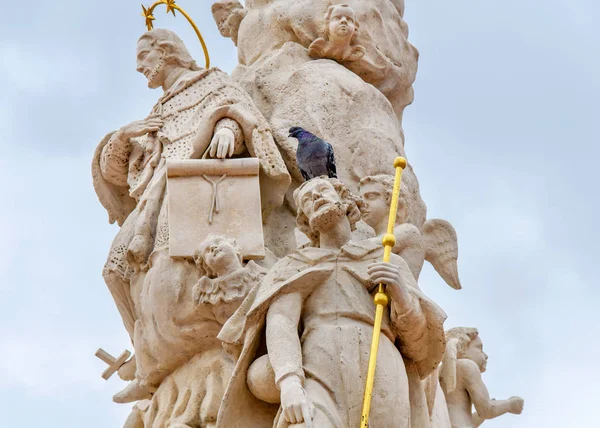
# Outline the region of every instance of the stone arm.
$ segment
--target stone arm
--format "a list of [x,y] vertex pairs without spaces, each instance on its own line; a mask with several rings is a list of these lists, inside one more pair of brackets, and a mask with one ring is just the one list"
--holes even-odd
[[233,154],[242,154],[246,148],[244,144],[244,139],[242,129],[240,125],[233,119],[227,118],[223,118],[217,122],[214,132],[215,137],[221,130],[226,129],[230,130],[233,134],[234,141],[234,145]]
[[291,376],[297,376],[303,384],[305,376],[302,366],[302,353],[300,340],[298,332],[298,327],[302,310],[303,298],[302,294],[297,293],[282,294],[272,302],[267,313],[266,330],[266,339],[269,358],[275,374],[275,379],[276,385],[280,388],[281,381]]
[[465,359],[459,359],[457,363],[457,376],[463,378],[464,384],[474,406],[478,416],[483,420],[492,419],[507,413],[517,413],[515,407],[516,401],[521,399],[514,397],[507,400],[498,400],[490,399],[489,393],[483,381],[479,367],[473,361]]
[[103,177],[109,182],[117,186],[128,186],[127,182],[129,165],[129,158],[131,151],[131,143],[121,132],[117,131],[112,136],[109,141],[103,149],[100,159],[100,166]]
[[391,261],[398,271],[400,279],[399,284],[388,282],[387,290],[391,300],[391,324],[400,342],[402,355],[417,363],[422,378],[428,375],[437,365],[443,356],[444,350],[444,339],[443,322],[446,317],[444,312],[420,292],[415,279],[407,264],[401,257],[393,256]]
[[482,425],[485,420],[479,416],[477,412],[474,412],[472,415],[472,420],[473,424],[476,428]]

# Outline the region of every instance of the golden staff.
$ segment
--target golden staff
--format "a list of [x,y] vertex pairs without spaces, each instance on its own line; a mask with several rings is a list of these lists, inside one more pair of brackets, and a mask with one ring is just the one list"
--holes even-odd
[[161,4],[165,4],[167,7],[166,13],[171,12],[175,17],[175,10],[179,11],[187,20],[193,28],[202,46],[204,53],[206,64],[206,69],[210,69],[210,58],[206,44],[198,28],[190,16],[180,7],[176,4],[175,0],[158,0],[153,5],[148,8],[142,5],[143,10],[142,15],[146,20],[146,25],[149,31],[153,29],[153,21],[157,19],[153,16],[153,12],[156,7]]
[[[386,293],[384,284],[379,284],[378,291],[374,297],[374,302],[376,306],[376,310],[370,355],[366,382],[361,421],[361,428],[368,428],[370,411],[373,389],[379,342],[384,309],[388,306],[389,299]],[[402,174],[407,165],[406,159],[402,157],[397,157],[394,161],[395,177],[387,231],[382,240],[384,247],[384,251],[383,262],[389,262],[391,258],[391,252],[395,244],[395,238],[394,231],[398,206],[398,202],[400,191]]]

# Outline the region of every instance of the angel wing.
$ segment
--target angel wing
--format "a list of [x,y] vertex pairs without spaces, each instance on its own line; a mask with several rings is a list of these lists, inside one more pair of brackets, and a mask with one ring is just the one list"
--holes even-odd
[[447,221],[439,219],[432,219],[425,222],[422,229],[425,251],[425,258],[435,269],[449,286],[458,290],[462,288],[459,277],[457,264],[458,252],[457,235],[453,226]]

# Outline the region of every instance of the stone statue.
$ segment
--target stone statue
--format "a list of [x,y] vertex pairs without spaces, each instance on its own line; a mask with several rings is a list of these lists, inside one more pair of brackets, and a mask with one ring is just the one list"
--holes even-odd
[[123,403],[151,398],[148,409],[140,414],[146,427],[171,425],[175,423],[197,426],[199,416],[202,428],[215,423],[222,396],[236,361],[222,346],[221,342],[216,337],[221,327],[235,311],[252,288],[259,283],[266,271],[251,261],[244,265],[240,248],[235,240],[224,236],[210,235],[199,247],[192,262],[176,263],[162,250],[154,253],[151,262],[155,267],[150,275],[156,274],[164,278],[163,272],[171,272],[173,281],[163,280],[160,288],[150,290],[144,297],[141,309],[141,318],[135,323],[135,379],[121,392],[115,395],[115,401]]
[[[384,318],[370,424],[375,427],[403,426],[428,427],[429,419],[422,382],[438,365],[444,350],[443,322],[446,316],[443,311],[420,291],[406,263],[394,254],[391,263],[381,263],[384,248],[370,241],[350,242],[351,232],[359,218],[361,201],[336,179],[316,178],[306,182],[294,192],[298,226],[311,240],[314,246],[295,251],[279,261],[226,324],[218,337],[228,343],[244,345],[226,393],[219,416],[218,427],[284,427],[303,422],[308,426],[337,428],[359,426],[375,309],[372,293],[379,282],[386,282],[392,305]],[[268,378],[267,367],[272,367],[272,388],[254,377],[261,373]],[[274,405],[273,392],[280,389],[279,409]],[[252,392],[248,385],[264,385]],[[260,345],[264,333],[266,349]]]
[[[411,208],[405,187],[401,187],[398,211],[395,230],[396,242],[393,252],[403,258],[408,264],[414,277],[418,280],[425,260],[429,261],[436,270],[449,286],[455,289],[461,289],[457,265],[458,249],[456,232],[450,223],[444,220],[432,219],[426,221],[421,230],[408,222]],[[360,182],[360,193],[365,203],[363,211],[363,220],[374,229],[377,241],[381,241],[381,237],[386,233],[393,186],[394,177],[387,175],[377,175],[363,178]]]
[[218,27],[220,34],[224,37],[231,38],[235,45],[237,46],[239,27],[245,15],[246,11],[242,5],[236,0],[220,0],[214,3],[211,10]]
[[142,34],[137,46],[137,70],[146,76],[150,88],[162,88],[164,92],[146,119],[129,124],[107,135],[96,149],[92,166],[94,186],[99,199],[108,212],[110,223],[117,221],[121,227],[113,243],[103,274],[129,333],[133,337],[134,324],[139,314],[139,297],[146,273],[153,268],[148,259],[154,251],[168,246],[168,217],[166,199],[165,161],[209,157],[253,156],[260,160],[261,194],[264,215],[281,204],[290,181],[289,175],[271,135],[268,125],[249,97],[229,76],[215,68],[208,70],[199,68],[176,33],[161,28]]
[[[440,372],[440,381],[446,397],[452,428],[474,428],[480,426],[486,419],[492,419],[507,413],[520,414],[523,409],[524,402],[522,398],[512,397],[506,400],[500,400],[490,399],[488,391],[482,379],[481,373],[485,372],[488,357],[482,348],[482,342],[476,329],[460,327],[451,329],[446,332],[447,346]],[[471,413],[473,405],[477,413]]]
[[[402,115],[412,100],[419,52],[408,42],[408,28],[403,18],[405,0],[349,0],[341,5],[327,0],[239,0],[216,0],[211,9],[220,32],[237,46],[239,62],[231,77],[216,68],[204,69],[196,64],[178,35],[160,28],[143,34],[137,42],[137,70],[147,78],[149,88],[161,88],[163,92],[148,116],[109,133],[96,148],[92,164],[93,186],[110,219],[120,226],[102,273],[133,343],[135,354],[130,360],[128,351],[115,358],[101,349],[96,354],[107,363],[105,378],[116,371],[129,385],[112,398],[119,403],[135,403],[125,428],[342,428],[359,426],[376,309],[372,298],[379,284],[385,284],[390,303],[384,310],[370,417],[371,427],[468,428],[508,412],[521,413],[523,399],[491,400],[480,377],[486,361],[476,329],[442,330],[447,314],[421,291],[417,282],[426,259],[452,288],[461,289],[457,266],[458,249],[455,229],[445,220],[429,220],[412,165],[405,167],[394,234],[397,240],[389,263],[383,263],[381,237],[386,231],[393,186],[393,158],[405,155]],[[289,129],[302,127],[332,145],[338,178],[304,178],[297,163],[297,141]]]
[[359,26],[354,10],[347,4],[340,4],[329,7],[325,16],[325,24],[323,32],[323,37],[315,40],[309,47],[308,52],[311,57],[316,58],[329,58],[342,63],[346,61],[351,62],[360,60],[365,54],[365,47],[356,44]]
[[[347,6],[338,5],[332,8],[329,0],[247,0],[242,14],[237,5],[230,18],[235,22],[243,15],[237,34],[238,64],[232,75],[248,92],[271,126],[276,141],[296,187],[304,181],[296,165],[296,140],[289,137],[288,130],[294,126],[300,126],[331,144],[335,151],[338,176],[353,192],[357,190],[359,180],[365,176],[394,173],[390,160],[397,156],[405,156],[402,123],[402,111],[413,99],[412,84],[416,75],[418,52],[407,40],[407,27],[402,18],[403,2],[387,0],[348,0]],[[407,185],[411,187],[410,196],[415,215],[409,218],[409,222],[420,228],[425,220],[426,208],[420,196],[418,182],[410,164],[405,173]],[[293,215],[277,214],[277,220],[293,228],[294,203],[289,192],[286,201]],[[222,0],[217,3],[215,19],[220,26],[229,21]],[[311,58],[309,52],[311,45],[313,54],[320,52],[319,59]],[[358,22],[361,31],[352,31]],[[348,57],[339,63],[339,55]],[[329,25],[324,23],[328,15]],[[287,248],[280,257],[292,248]]]

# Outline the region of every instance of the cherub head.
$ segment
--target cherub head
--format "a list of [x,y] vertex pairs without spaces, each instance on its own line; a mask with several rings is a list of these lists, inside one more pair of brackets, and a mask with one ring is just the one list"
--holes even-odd
[[482,349],[483,345],[478,333],[478,330],[474,328],[459,327],[448,330],[446,333],[447,345],[456,347],[456,356],[460,359],[468,359],[476,363],[482,373],[485,372],[487,364],[488,356]]
[[198,249],[194,254],[194,261],[203,274],[211,278],[219,277],[235,271],[243,267],[243,258],[241,249],[235,239],[222,235],[216,235],[210,234],[202,243]]
[[237,45],[237,35],[240,24],[245,15],[246,11],[238,0],[218,0],[212,5],[211,10],[215,21],[218,27],[220,34],[224,37],[232,38]]
[[200,68],[190,54],[182,40],[172,31],[164,29],[154,29],[143,34],[138,41],[137,48],[137,71],[145,75],[148,80],[148,86],[151,88],[157,88],[163,85],[166,79],[173,70],[177,68],[182,68],[192,70],[200,70]]
[[350,192],[344,184],[338,179],[322,177],[312,179],[303,183],[294,193],[294,199],[298,208],[296,221],[299,229],[308,236],[313,246],[318,246],[320,234],[337,221],[349,221],[351,230],[355,230],[356,224],[361,218],[360,211],[364,203],[360,198]]
[[[379,234],[381,225],[386,225],[388,220],[394,183],[394,176],[388,175],[377,175],[365,177],[359,182],[359,192],[365,204],[362,215],[363,220]],[[401,224],[407,222],[407,199],[406,186],[401,186],[400,197],[399,196],[396,224]]]
[[359,27],[354,10],[347,4],[337,4],[329,7],[325,16],[325,30],[324,35],[325,40],[334,41],[332,42],[342,41],[348,44],[354,44]]

